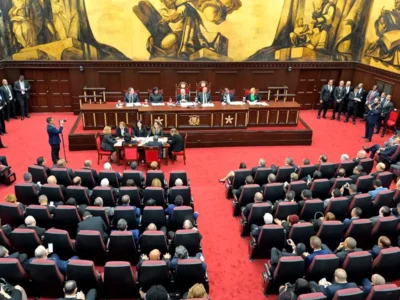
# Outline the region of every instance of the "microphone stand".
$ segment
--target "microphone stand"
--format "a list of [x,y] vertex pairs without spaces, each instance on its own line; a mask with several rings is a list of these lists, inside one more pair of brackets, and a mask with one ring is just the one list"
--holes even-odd
[[64,157],[66,162],[68,162],[67,159],[65,147],[64,138],[63,132],[61,132],[61,137],[63,149]]

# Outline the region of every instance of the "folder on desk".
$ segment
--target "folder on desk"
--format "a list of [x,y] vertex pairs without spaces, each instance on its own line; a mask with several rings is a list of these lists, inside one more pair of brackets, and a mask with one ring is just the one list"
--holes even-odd
[[152,106],[165,106],[165,104],[163,103],[152,103]]

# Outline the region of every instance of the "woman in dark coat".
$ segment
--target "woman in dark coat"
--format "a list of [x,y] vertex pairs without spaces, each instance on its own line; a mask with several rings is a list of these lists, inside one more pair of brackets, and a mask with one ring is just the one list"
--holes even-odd
[[169,158],[172,159],[176,159],[176,157],[173,158],[172,156],[172,152],[178,152],[183,151],[184,147],[184,140],[183,138],[175,128],[173,128],[170,130],[171,138],[168,142],[170,146],[168,150]]
[[149,101],[152,103],[161,103],[163,102],[163,98],[162,94],[159,93],[159,91],[158,87],[154,87],[152,91],[152,93],[149,97]]
[[132,135],[135,137],[147,137],[147,130],[145,126],[143,124],[141,120],[138,120],[135,127],[133,129]]
[[105,151],[110,151],[112,152],[111,159],[113,161],[115,161],[116,150],[114,147],[115,143],[117,143],[117,140],[112,137],[111,132],[111,127],[107,126],[105,126],[103,131],[104,135],[101,144],[101,149]]

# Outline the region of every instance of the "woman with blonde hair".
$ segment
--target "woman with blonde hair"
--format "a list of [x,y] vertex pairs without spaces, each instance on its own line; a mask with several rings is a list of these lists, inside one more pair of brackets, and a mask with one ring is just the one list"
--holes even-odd
[[161,182],[158,178],[154,178],[151,183],[151,187],[162,187],[162,183]]
[[186,299],[208,298],[208,295],[203,284],[196,283],[196,284],[191,287],[188,292],[186,298],[184,294],[183,298]]
[[105,151],[110,151],[112,152],[111,159],[114,163],[116,154],[116,150],[114,147],[115,143],[117,143],[117,140],[112,137],[111,132],[111,127],[109,126],[105,126],[103,130],[104,135],[101,144],[101,149]]
[[246,100],[251,102],[255,102],[260,100],[260,98],[259,94],[256,93],[256,90],[253,86],[250,90],[250,92],[247,96],[246,94]]
[[5,202],[13,204],[18,204],[21,208],[21,209],[25,211],[25,205],[17,201],[17,199],[15,195],[13,194],[9,194],[5,196],[5,199],[4,197]]
[[174,157],[173,158],[172,152],[180,152],[184,150],[184,140],[182,136],[181,136],[176,128],[172,128],[170,131],[171,138],[168,142],[170,146],[168,150],[168,154],[170,159],[172,159],[176,160],[176,156]]
[[154,121],[154,123],[149,133],[149,136],[154,136],[156,135],[160,137],[163,137],[163,129],[161,123],[158,121]]
[[125,122],[120,122],[118,127],[116,129],[116,136],[120,138],[124,137],[125,134],[129,132],[129,130],[126,126]]

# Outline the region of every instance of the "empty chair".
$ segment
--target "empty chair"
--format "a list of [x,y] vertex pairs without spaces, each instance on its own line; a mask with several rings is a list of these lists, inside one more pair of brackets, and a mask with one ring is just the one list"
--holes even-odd
[[95,266],[93,261],[87,260],[70,260],[68,264],[66,277],[67,276],[68,280],[74,280],[79,288],[83,293],[87,293],[91,288],[95,288],[96,290],[100,290],[101,286],[101,278],[99,273],[95,270]]
[[367,300],[398,300],[400,297],[400,288],[395,284],[384,284],[386,285],[381,285],[373,286],[372,289],[366,299]]
[[324,205],[322,201],[318,199],[314,199],[312,200],[306,200],[302,209],[299,215],[299,219],[302,220],[308,221],[315,218],[314,217],[315,213],[320,212],[322,213],[324,210]]
[[303,243],[308,246],[311,237],[314,235],[314,227],[312,223],[306,222],[302,222],[300,223],[294,224],[288,234],[288,238],[293,240],[295,244],[302,243]]
[[19,260],[15,258],[0,258],[0,278],[4,278],[6,281],[12,285],[16,285],[18,284],[24,286],[26,286],[29,282],[29,276],[28,274],[21,265]]
[[289,182],[290,180],[290,174],[294,172],[295,172],[295,168],[290,166],[285,166],[283,167],[279,167],[277,171],[276,177],[276,181],[279,182]]
[[358,288],[350,288],[346,289],[338,290],[335,294],[333,298],[333,300],[364,300],[364,293]]
[[175,171],[171,171],[171,172],[169,176],[169,182],[168,187],[171,188],[175,186],[175,183],[176,179],[180,179],[183,181],[183,185],[185,186],[189,186],[190,184],[190,183],[187,177],[186,171]]
[[16,197],[20,203],[23,203],[24,205],[37,204],[38,202],[38,192],[34,184],[32,183],[18,183],[20,184],[15,184],[14,188]]
[[195,259],[189,258],[187,259],[178,260],[178,261],[175,273],[175,281],[177,290],[181,293],[188,291],[194,284],[199,283],[204,285],[207,291],[208,287],[208,279],[206,276],[202,266],[202,261],[199,259]]
[[150,187],[152,183],[153,179],[155,179],[156,178],[160,180],[163,186],[164,186],[165,182],[165,177],[163,171],[157,170],[151,170],[153,171],[148,171],[146,175],[146,181],[145,185],[146,187]]
[[326,199],[330,197],[330,191],[331,185],[329,180],[327,179],[317,179],[313,181],[310,189],[314,198]]
[[372,266],[372,272],[373,274],[377,273],[384,277],[388,281],[395,280],[399,278],[398,271],[400,267],[400,251],[399,247],[390,247],[392,248],[382,249],[379,254],[374,260]]
[[96,181],[91,170],[85,169],[80,169],[75,171],[75,176],[77,176],[81,178],[81,185],[90,189],[91,190],[95,187],[96,187],[98,183]]
[[345,171],[346,176],[350,176],[353,172],[354,167],[356,166],[356,162],[355,162],[351,160],[347,160],[349,161],[344,161],[340,162],[335,175],[336,175],[339,169],[344,169]]
[[325,210],[325,213],[330,212],[334,214],[337,220],[343,221],[346,217],[348,212],[349,201],[347,197],[337,197],[339,198],[334,198],[330,200],[328,205]]
[[370,208],[369,215],[371,216],[375,216],[379,214],[379,210],[382,206],[386,206],[390,207],[393,201],[393,196],[394,198],[395,191],[385,190],[379,192],[372,202],[372,206]]
[[166,238],[165,234],[161,231],[150,231],[146,230],[148,231],[143,232],[139,240],[141,253],[144,254],[148,255],[152,250],[157,249],[163,254],[167,253],[168,247]]
[[67,168],[52,168],[50,172],[51,174],[52,175],[56,177],[57,181],[58,184],[63,185],[66,187],[73,184],[72,179],[69,174]]
[[37,234],[35,230],[31,229],[21,228],[17,228],[12,231],[11,236],[11,241],[13,246],[17,252],[24,253],[30,258],[30,257],[34,257],[34,251],[38,246],[42,244],[40,238]]
[[78,212],[77,208],[73,206],[61,205],[60,205],[56,207],[54,217],[55,227],[61,229],[68,231],[69,235],[73,238],[76,236],[77,228],[79,222],[81,222],[81,217]]
[[87,206],[85,209],[85,210],[90,212],[92,216],[98,216],[102,218],[104,222],[107,226],[108,228],[110,225],[110,221],[107,214],[105,207],[91,206]]
[[70,186],[66,188],[66,197],[67,199],[71,198],[75,198],[77,202],[78,205],[84,204],[85,205],[90,205],[90,199],[87,188],[83,186]]
[[47,198],[54,202],[64,202],[64,195],[59,185],[55,184],[45,184],[41,186],[41,190],[40,193],[42,196],[43,194],[47,196]]
[[316,235],[317,236],[321,239],[322,243],[326,244],[330,249],[335,249],[339,244],[341,240],[342,235],[344,226],[342,222],[338,221],[323,221]]
[[332,187],[331,186],[330,194],[333,190],[333,189],[337,188],[339,189],[347,183],[352,184],[352,179],[347,177],[342,177],[344,178],[336,178]]
[[159,228],[160,228],[167,225],[166,221],[167,222],[165,214],[163,207],[159,206],[148,206],[143,209],[143,211],[141,219],[141,228],[143,229],[147,227],[150,223],[154,223],[158,229]]
[[104,268],[104,285],[105,297],[109,299],[112,298],[125,298],[136,299],[138,295],[134,275],[130,263],[123,261],[116,261],[114,262],[107,262]]
[[369,158],[364,159],[360,160],[359,165],[361,165],[363,168],[365,173],[366,172],[367,174],[371,173],[372,170],[374,165],[374,160]]
[[148,289],[154,285],[163,285],[167,290],[171,283],[169,275],[169,270],[166,262],[161,260],[157,261],[152,261],[148,260],[143,262],[138,273],[138,281],[143,291],[147,292]]
[[263,201],[269,201],[273,203],[278,200],[280,200],[284,199],[285,195],[283,187],[283,183],[270,183],[263,186],[263,192],[262,190],[263,196]]
[[374,226],[371,231],[371,234],[372,240],[376,240],[380,236],[384,235],[391,239],[392,243],[393,244],[397,244],[397,232],[398,220],[397,218],[393,216],[388,216],[390,217],[382,217],[378,218]]
[[226,198],[228,198],[228,199],[233,197],[232,193],[232,189],[237,189],[241,186],[245,184],[245,178],[250,175],[252,174],[250,169],[239,169],[234,171],[234,177],[233,177],[231,182],[227,185],[226,190]]
[[108,257],[107,257],[109,261],[125,261],[129,262],[133,264],[137,263],[138,257],[137,253],[137,249],[132,233],[129,231],[112,231],[109,239],[108,248]]
[[165,202],[164,189],[160,187],[146,187],[146,188],[143,193],[143,200],[144,204],[147,200],[152,199],[153,199],[156,201],[156,205],[164,207],[165,206]]
[[8,224],[13,227],[17,227],[19,225],[23,223],[23,219],[24,213],[20,205],[16,203],[11,203],[3,202],[5,203],[0,203],[0,214],[1,224]]
[[284,230],[281,226],[273,224],[269,225],[263,225],[260,231],[259,235],[257,239],[252,238],[249,242],[249,255],[250,259],[263,258],[269,258],[271,253],[270,253],[272,248],[275,247],[279,249],[283,248],[286,238]]
[[289,192],[290,190],[295,192],[295,199],[297,200],[301,200],[301,194],[303,190],[308,188],[306,182],[302,180],[298,180],[300,181],[295,181],[290,183],[288,189]]
[[358,219],[352,221],[349,227],[345,233],[344,238],[351,237],[353,237],[357,242],[357,246],[363,249],[370,247],[370,242],[367,237],[369,237],[373,226],[372,222],[368,219]]
[[51,243],[53,244],[53,251],[63,260],[67,260],[71,258],[71,257],[75,255],[75,248],[74,241],[70,237],[67,231],[53,228],[46,231],[45,234],[43,243],[45,247],[48,247],[48,244]]
[[359,251],[357,252],[353,252],[348,254],[345,259],[341,267],[346,271],[347,275],[347,282],[355,282],[360,285],[364,278],[369,278],[371,272],[372,266],[372,255],[367,251]]
[[320,292],[316,292],[316,293],[303,294],[298,297],[297,300],[325,300],[327,299],[325,295],[324,294]]
[[37,226],[42,227],[47,229],[53,226],[53,219],[49,211],[47,206],[41,205],[31,205],[26,208],[26,215],[29,216],[29,215],[34,217],[36,221]]
[[47,182],[47,178],[48,176],[46,171],[44,168],[44,167],[36,165],[32,165],[28,167],[28,171],[32,176],[32,182],[41,182],[42,184],[46,182]]
[[168,196],[170,205],[171,204],[173,204],[176,197],[177,196],[179,195],[183,197],[183,205],[189,206],[193,206],[194,205],[194,201],[192,196],[191,193],[191,188],[187,186],[176,186],[169,189],[169,191]]
[[82,230],[77,234],[76,241],[76,251],[79,258],[84,259],[93,260],[94,263],[99,264],[104,263],[106,255],[106,248],[104,244],[103,239],[100,232],[91,230]]
[[175,235],[174,242],[174,246],[176,247],[181,245],[185,247],[188,250],[189,256],[195,256],[196,254],[197,253],[201,251],[200,240],[200,236],[198,231],[194,229],[184,230],[180,229],[182,230],[177,230]]
[[303,166],[298,166],[298,175],[300,179],[306,178],[309,174],[312,177],[314,173],[316,170],[316,166],[314,165],[301,165]]
[[99,172],[99,181],[100,183],[102,179],[107,178],[109,181],[109,185],[115,188],[119,188],[120,184],[119,180],[115,171],[111,170],[103,170]]
[[356,182],[357,187],[357,191],[362,193],[366,193],[371,190],[373,189],[373,182],[374,178],[372,176],[368,175],[364,176],[359,176]]
[[101,197],[103,200],[103,205],[107,207],[114,207],[116,204],[112,188],[108,187],[95,187],[92,192],[92,199],[96,199],[97,197]]
[[132,205],[136,207],[142,207],[141,199],[138,188],[136,187],[121,187],[119,191],[119,199],[121,199],[124,195],[128,195],[130,199],[130,205]]
[[268,203],[254,203],[251,208],[248,218],[246,219],[244,215],[242,213],[242,218],[240,222],[241,224],[241,236],[248,236],[250,233],[250,227],[253,223],[254,224],[258,226],[261,226],[265,224],[263,217],[266,213],[271,213],[272,208],[270,204]]
[[260,191],[260,186],[256,184],[247,184],[242,187],[240,197],[238,198],[237,199],[235,194],[234,197],[232,208],[233,212],[233,216],[237,216],[240,215],[241,209],[241,207],[245,207],[248,204],[254,202],[254,195],[258,192]]
[[334,177],[335,174],[337,169],[337,164],[333,163],[321,163],[319,166],[319,171],[321,172],[322,176],[322,178],[330,179],[330,178]]
[[314,280],[318,281],[322,278],[333,278],[334,273],[335,271],[339,266],[339,259],[336,255],[332,254],[328,254],[324,255],[318,255],[314,257],[312,262],[310,266],[308,267],[306,277],[309,280]]
[[181,206],[179,207],[175,207],[173,210],[172,217],[171,215],[169,227],[170,225],[170,230],[175,231],[182,228],[183,226],[184,221],[188,220],[192,222],[192,224],[196,224],[193,215],[193,208],[188,206]]
[[357,207],[361,208],[363,212],[368,212],[369,209],[371,205],[372,200],[371,195],[367,194],[369,193],[365,193],[363,194],[359,194],[355,195],[349,205],[348,210],[348,215],[350,215],[351,210],[356,207]]
[[255,183],[261,186],[268,183],[268,176],[273,173],[273,170],[270,168],[257,168],[254,178],[254,183]]
[[383,188],[384,187],[389,188],[392,182],[393,178],[393,174],[390,172],[381,172],[383,173],[379,173],[376,178],[377,179],[381,180]]
[[33,289],[33,293],[35,297],[60,298],[64,297],[63,287],[64,283],[64,277],[59,271],[55,262],[51,260],[35,259],[30,264],[29,271],[31,276]]
[[113,222],[113,226],[116,227],[118,222],[120,219],[124,219],[127,221],[129,230],[133,230],[138,228],[137,217],[134,207],[130,206],[120,206],[115,208],[114,213]]
[[299,205],[295,202],[285,202],[281,201],[283,202],[279,202],[277,208],[275,212],[274,218],[276,218],[280,220],[286,220],[288,215],[297,214],[299,209]]
[[142,182],[141,177],[141,171],[131,170],[124,170],[123,175],[122,185],[125,186],[127,181],[127,180],[131,179],[134,181],[136,186],[140,187],[144,187],[144,182]]

